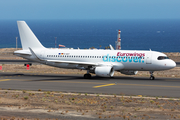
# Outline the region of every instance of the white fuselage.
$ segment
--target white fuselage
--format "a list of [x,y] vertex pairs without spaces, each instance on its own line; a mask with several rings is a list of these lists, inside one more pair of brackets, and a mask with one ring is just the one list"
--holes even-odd
[[[92,50],[72,49],[39,49],[34,51],[39,59],[40,58],[42,61],[37,60],[26,55],[19,55],[27,59],[34,60],[38,62],[57,67],[67,68],[78,69],[87,69],[89,64],[85,65],[81,65],[80,62],[84,63],[84,62],[97,64],[98,65],[109,65],[113,66],[115,71],[122,70],[127,70],[148,71],[152,71],[167,70],[172,68],[176,66],[175,62],[170,59],[166,59],[158,60],[158,56],[163,56],[168,57],[164,54],[159,52],[151,51],[144,51],[124,50]],[[76,62],[78,63],[76,64],[72,64],[71,61]],[[61,61],[63,62],[61,64],[60,60]],[[58,62],[55,61],[60,61]],[[62,61],[67,61],[65,62]]]

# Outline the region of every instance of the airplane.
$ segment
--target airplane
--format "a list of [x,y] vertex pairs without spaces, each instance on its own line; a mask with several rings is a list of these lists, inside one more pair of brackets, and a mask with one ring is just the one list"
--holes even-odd
[[149,71],[150,73],[150,79],[153,80],[155,79],[153,72],[156,71],[168,70],[173,68],[176,67],[176,63],[172,60],[168,58],[165,54],[159,52],[148,50],[150,51],[138,50],[118,50],[110,49],[112,50],[97,49],[93,50],[87,49],[57,49],[45,48],[40,42],[34,34],[26,23],[25,21],[17,21],[18,28],[20,36],[22,46],[22,50],[18,50],[14,52],[14,55],[33,61],[43,64],[47,65],[61,68],[86,70],[87,72],[84,76],[85,79],[89,79],[91,78],[91,74],[90,73],[96,74],[97,76],[104,77],[113,77],[115,71],[120,72],[123,74],[128,75],[135,75],[140,71]]

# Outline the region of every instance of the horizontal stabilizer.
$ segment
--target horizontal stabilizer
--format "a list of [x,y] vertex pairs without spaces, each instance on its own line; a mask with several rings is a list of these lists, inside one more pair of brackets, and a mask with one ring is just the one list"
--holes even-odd
[[16,54],[27,55],[31,55],[31,52],[28,50],[16,50],[18,51],[14,51],[15,56]]

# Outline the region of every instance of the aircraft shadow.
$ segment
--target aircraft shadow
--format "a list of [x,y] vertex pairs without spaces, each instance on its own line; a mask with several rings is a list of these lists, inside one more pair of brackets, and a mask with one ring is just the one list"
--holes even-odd
[[[96,76],[92,76],[91,79],[84,79],[83,76],[67,75],[25,75],[23,76],[35,77],[39,77],[42,79],[34,80],[30,80],[33,81],[60,81],[67,80],[72,81],[72,80],[87,81],[106,81],[117,80],[121,81],[119,80],[140,80],[145,81],[143,80],[151,81],[153,81],[148,78],[149,77],[145,78],[147,77],[132,77],[126,76],[128,77],[122,76],[117,76],[109,78],[107,78]],[[155,80],[164,80],[159,78],[157,79]],[[45,79],[42,78],[46,77],[45,78]]]

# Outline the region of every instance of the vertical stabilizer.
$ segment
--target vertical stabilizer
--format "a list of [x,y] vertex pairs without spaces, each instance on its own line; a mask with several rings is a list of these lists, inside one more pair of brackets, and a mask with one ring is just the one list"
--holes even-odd
[[40,49],[45,47],[42,45],[34,34],[26,23],[25,21],[17,21],[17,23],[19,31],[21,42],[23,50],[28,50],[29,48],[29,47],[33,49]]

